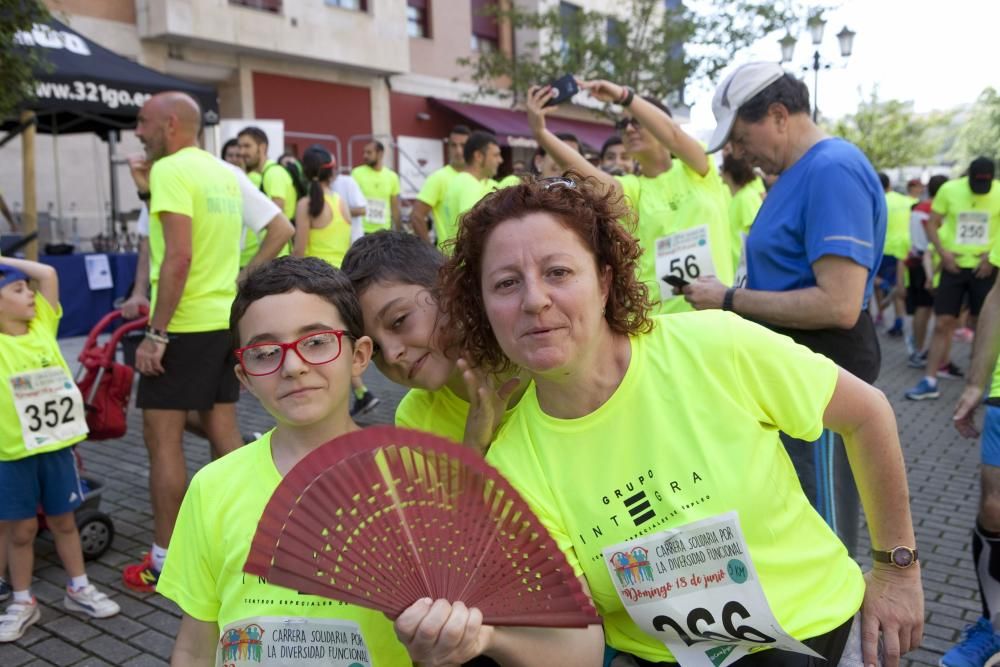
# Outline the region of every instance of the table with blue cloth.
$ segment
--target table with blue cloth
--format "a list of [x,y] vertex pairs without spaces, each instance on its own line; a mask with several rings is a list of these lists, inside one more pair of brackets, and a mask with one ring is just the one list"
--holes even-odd
[[59,298],[63,311],[57,337],[86,336],[102,317],[114,309],[115,299],[129,297],[135,277],[138,255],[134,253],[106,253],[114,287],[92,291],[89,287],[85,258],[85,254],[59,255],[42,255],[39,261],[56,269],[59,280]]

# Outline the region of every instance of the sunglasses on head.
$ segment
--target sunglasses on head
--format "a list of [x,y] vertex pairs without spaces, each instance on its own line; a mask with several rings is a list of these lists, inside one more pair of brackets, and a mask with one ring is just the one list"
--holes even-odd
[[633,117],[624,117],[619,119],[615,122],[614,126],[617,131],[621,132],[630,126],[638,130],[641,126],[638,120]]

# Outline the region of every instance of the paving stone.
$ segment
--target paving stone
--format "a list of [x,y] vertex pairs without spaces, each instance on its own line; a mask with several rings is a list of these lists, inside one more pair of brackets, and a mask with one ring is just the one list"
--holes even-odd
[[165,661],[150,655],[139,655],[123,663],[122,667],[167,667],[169,663]]
[[126,660],[139,654],[140,650],[126,643],[108,635],[101,635],[83,642],[82,647],[93,654],[109,661],[113,664],[121,664]]
[[28,651],[15,644],[10,643],[0,644],[0,665],[7,667],[19,667],[31,661],[34,657]]
[[81,660],[86,657],[86,654],[78,648],[67,642],[53,637],[38,643],[31,646],[30,651],[33,655],[47,661],[52,664],[57,665],[70,665]]
[[165,660],[169,660],[174,644],[174,638],[152,629],[133,637],[129,640],[132,645],[138,648],[145,654],[151,654],[159,657]]
[[97,635],[101,634],[101,630],[76,618],[69,616],[63,616],[51,622],[44,623],[43,627],[54,635],[74,644],[78,644]]

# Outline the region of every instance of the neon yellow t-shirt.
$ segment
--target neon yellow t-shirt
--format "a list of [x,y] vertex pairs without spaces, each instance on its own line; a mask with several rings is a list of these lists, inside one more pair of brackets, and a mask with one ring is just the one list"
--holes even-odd
[[894,257],[898,259],[904,259],[908,256],[910,248],[910,219],[912,206],[918,202],[918,200],[894,191],[886,192],[887,218],[887,228],[884,249],[884,255]]
[[398,175],[392,170],[385,167],[377,171],[367,165],[360,165],[352,170],[351,174],[357,183],[368,202],[368,209],[363,221],[364,232],[367,234],[386,229],[391,229],[392,223],[391,197],[400,195],[400,183]]
[[[635,235],[644,251],[639,261],[639,278],[649,286],[651,301],[662,299],[658,312],[680,312],[693,310],[682,296],[670,297],[670,288],[656,276],[656,241],[664,236],[703,225],[708,225],[708,237],[716,275],[723,284],[731,284],[734,277],[734,255],[732,234],[728,218],[728,204],[725,188],[713,160],[708,160],[709,170],[705,176],[699,175],[679,159],[675,159],[670,169],[654,178],[632,175],[616,176],[630,205],[639,214]],[[665,296],[661,291],[661,284],[666,292]]]
[[485,196],[497,188],[497,182],[492,179],[479,180],[469,172],[464,171],[457,174],[449,183],[445,194],[444,217],[442,223],[437,228],[437,244],[439,248],[443,248],[446,242],[456,237],[459,229],[459,219],[464,213],[470,210]]
[[[289,221],[294,220],[298,195],[291,177],[286,169],[273,160],[267,160],[262,172],[252,171],[247,174],[250,181],[260,189],[263,178],[263,192],[272,199],[276,197],[283,200],[282,212]],[[240,256],[240,268],[245,267],[259,250],[262,236],[247,228]],[[290,254],[287,247],[279,252],[278,256],[284,256]]]
[[763,195],[765,191],[762,179],[758,177],[745,185],[729,199],[728,214],[729,220],[732,231],[732,247],[735,266],[739,266],[740,256],[743,251],[745,237],[749,231],[763,202]]
[[436,391],[421,389],[410,389],[404,396],[398,405],[395,414],[395,424],[400,427],[418,430],[431,433],[459,443],[464,439],[466,423],[470,404],[458,396],[446,386]]
[[[865,584],[856,562],[804,496],[795,470],[778,436],[778,430],[808,442],[820,436],[824,412],[836,385],[838,369],[830,360],[758,325],[717,310],[657,317],[653,332],[631,338],[631,360],[621,384],[601,407],[579,419],[556,419],[541,411],[533,384],[491,446],[486,459],[503,473],[526,499],[566,555],[576,573],[585,575],[597,609],[603,618],[606,644],[654,662],[672,659],[665,645],[642,632],[625,612],[604,562],[602,549],[642,535],[647,536],[736,510],[768,603],[784,630],[800,640],[833,630],[860,609]],[[630,514],[642,500],[644,512]]]
[[496,189],[500,189],[508,187],[515,186],[522,184],[523,180],[517,175],[512,173],[506,176],[498,182],[497,181]]
[[[932,203],[932,211],[941,215],[943,220],[938,232],[942,246],[947,250],[956,254],[956,262],[960,268],[974,268],[978,265],[980,255],[989,251],[1000,230],[1000,188],[995,181],[989,193],[982,195],[977,195],[972,192],[968,183],[968,177],[945,182],[938,191]],[[965,227],[963,239],[958,238],[959,226]],[[987,224],[984,232],[981,224]]]
[[[341,211],[340,197],[335,193],[324,193],[325,201],[332,211],[332,217],[330,221],[325,227],[319,228],[310,227],[306,255],[321,258],[336,268],[340,268],[343,258],[351,244],[351,224],[349,220],[345,220]],[[301,224],[309,224],[308,219],[297,221]]]
[[[0,433],[0,461],[13,461],[36,455],[60,450],[83,440],[87,436],[81,435],[28,450],[24,439],[21,424],[16,406],[12,379],[34,371],[56,367],[65,370],[67,383],[72,384],[72,375],[59,347],[56,336],[62,312],[61,306],[57,305],[55,310],[40,293],[35,293],[36,315],[30,323],[28,332],[24,335],[14,336],[0,333]],[[63,419],[72,415],[57,404],[56,418]],[[44,419],[46,415],[39,413],[39,417]]]
[[[371,665],[411,665],[405,649],[396,639],[391,622],[380,612],[272,585],[242,571],[263,509],[282,479],[272,460],[270,433],[206,466],[195,475],[185,495],[175,527],[166,563],[157,585],[157,592],[177,603],[185,613],[200,621],[217,623],[221,639],[225,627],[238,623],[246,627],[258,618],[301,619],[338,619],[358,626]],[[264,635],[264,648],[279,643],[271,635]]]
[[434,223],[436,227],[444,220],[444,203],[447,187],[453,177],[459,173],[449,164],[435,171],[428,176],[417,196],[418,200],[431,207]]
[[191,217],[191,264],[181,299],[167,327],[167,331],[180,333],[225,330],[229,328],[228,314],[236,293],[236,280],[239,269],[239,245],[242,228],[242,197],[236,175],[209,153],[194,147],[189,147],[154,162],[150,176],[151,191],[149,243],[150,251],[150,277],[152,292],[151,314],[155,313],[160,270],[166,252],[160,213],[173,213]]

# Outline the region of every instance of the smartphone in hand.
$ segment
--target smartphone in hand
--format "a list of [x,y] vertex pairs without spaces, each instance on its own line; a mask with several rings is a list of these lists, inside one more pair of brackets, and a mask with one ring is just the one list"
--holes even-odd
[[575,78],[572,74],[568,74],[548,84],[556,91],[556,95],[543,106],[547,107],[557,105],[567,101],[580,91]]
[[661,279],[675,289],[679,290],[686,286],[690,284],[690,283],[682,278],[678,277],[674,275],[668,274],[669,275],[664,275]]

